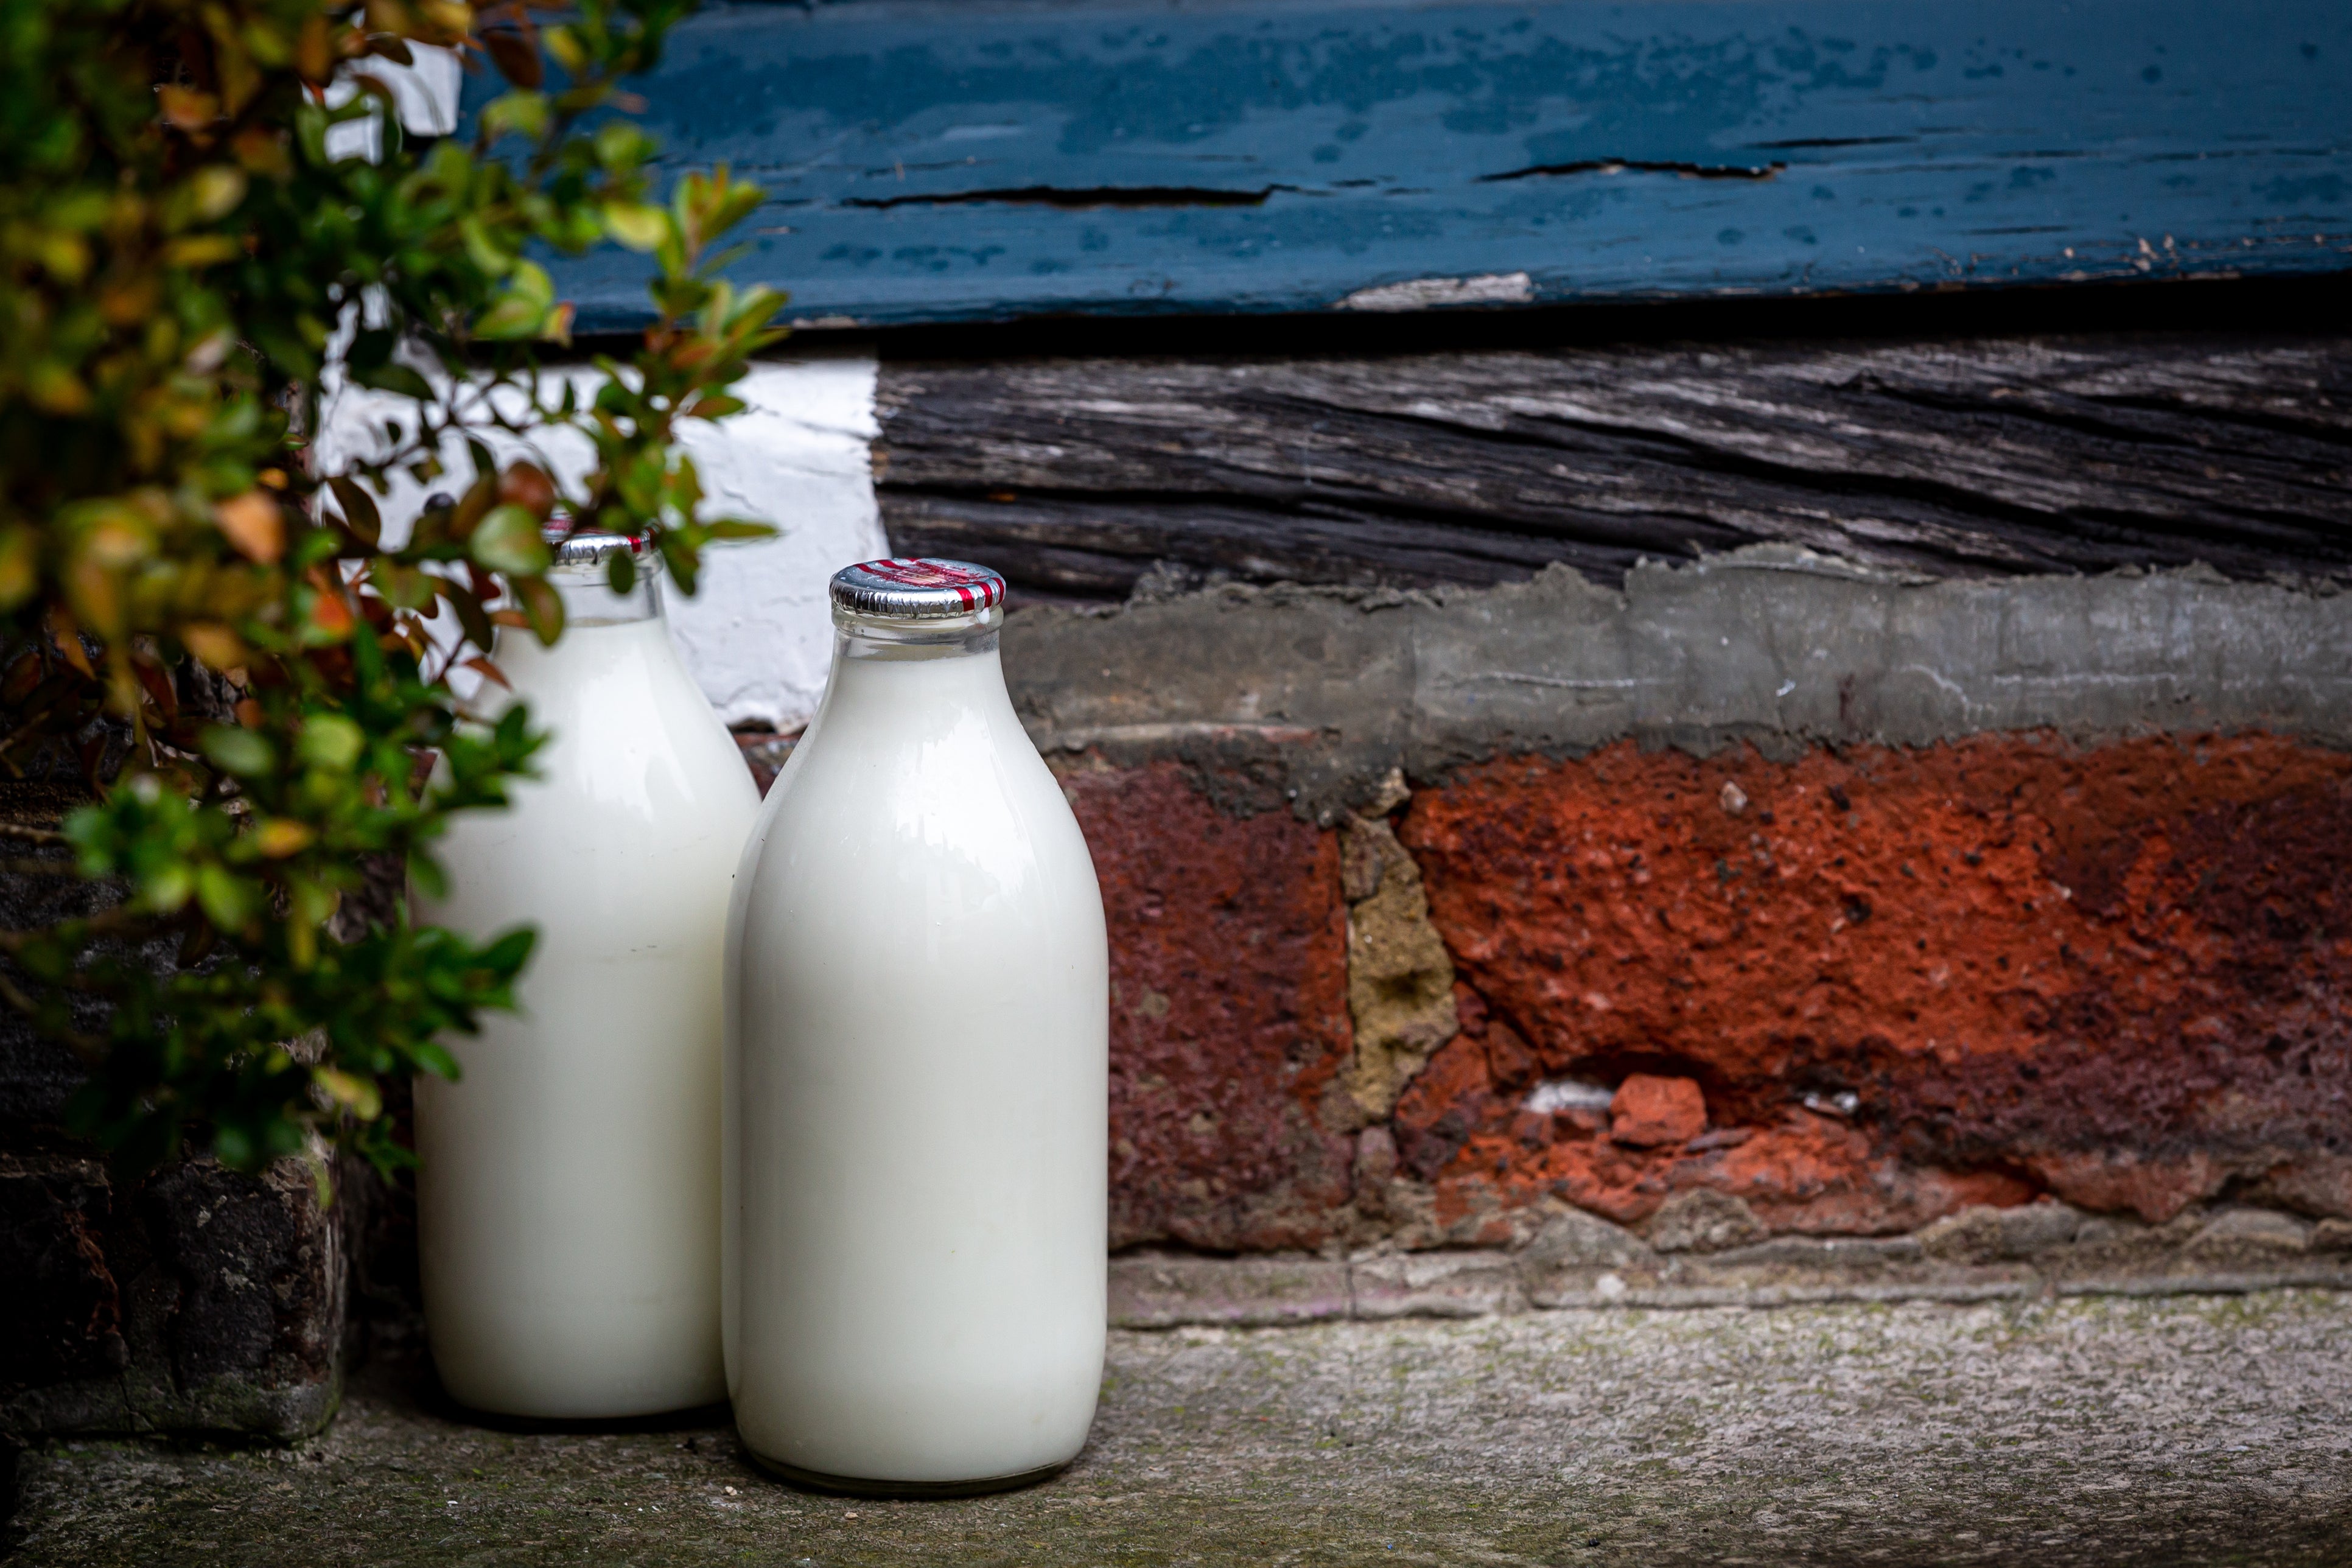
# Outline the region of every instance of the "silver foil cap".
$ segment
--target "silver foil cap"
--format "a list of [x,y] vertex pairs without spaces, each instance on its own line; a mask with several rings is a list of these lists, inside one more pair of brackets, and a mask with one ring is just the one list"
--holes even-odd
[[830,592],[834,605],[855,614],[906,619],[940,618],[971,615],[1003,604],[1006,582],[997,572],[971,563],[929,558],[892,558],[867,562],[842,569],[831,578]]
[[583,569],[601,573],[609,555],[626,550],[641,574],[658,569],[659,555],[647,536],[621,534],[593,529],[570,529],[559,521],[545,528],[541,535],[551,550],[554,568],[576,573]]

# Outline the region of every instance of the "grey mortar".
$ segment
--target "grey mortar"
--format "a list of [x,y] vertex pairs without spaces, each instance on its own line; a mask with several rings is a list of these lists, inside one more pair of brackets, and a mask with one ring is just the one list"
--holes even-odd
[[1004,658],[1016,705],[1048,753],[1097,750],[1114,763],[1171,756],[1254,771],[1265,787],[1232,803],[1247,811],[1282,804],[1325,821],[1370,798],[1392,766],[1423,783],[1497,753],[1581,754],[1622,739],[1706,753],[1742,742],[1783,760],[1813,744],[1918,746],[1987,731],[2047,731],[2075,740],[2263,728],[2337,747],[2352,738],[2352,599],[2326,585],[2231,582],[2205,570],[1958,581],[1908,578],[1778,544],[1676,566],[1644,561],[1616,592],[1554,565],[1531,581],[1493,588],[1418,591],[1228,586],[1097,612],[1034,607],[1008,618]]

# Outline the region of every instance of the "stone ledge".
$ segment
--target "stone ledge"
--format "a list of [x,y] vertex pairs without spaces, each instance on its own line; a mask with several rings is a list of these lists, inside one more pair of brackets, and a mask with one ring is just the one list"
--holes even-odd
[[2272,1210],[2231,1208],[2186,1215],[2160,1227],[2085,1215],[2045,1202],[2013,1210],[1972,1208],[1912,1236],[1890,1237],[1780,1237],[1712,1252],[1659,1252],[1633,1233],[1580,1211],[1559,1215],[1523,1249],[1371,1253],[1339,1258],[1296,1256],[1222,1258],[1157,1251],[1120,1255],[1110,1261],[1110,1319],[1118,1328],[1241,1327],[1408,1318],[1469,1319],[1569,1309],[1671,1310],[1837,1303],[1949,1302],[2105,1296],[2152,1297],[2314,1289],[2352,1291],[2352,1226],[2336,1221],[2312,1226]]
[[1069,1470],[1029,1491],[947,1501],[876,1501],[798,1492],[754,1468],[718,1412],[596,1429],[496,1430],[454,1417],[413,1358],[382,1357],[362,1371],[344,1413],[325,1434],[282,1447],[65,1439],[26,1452],[12,1560],[47,1568],[311,1568],[325,1563],[488,1568],[622,1563],[651,1568],[751,1563],[897,1568],[908,1563],[1150,1564],[1540,1564],[1554,1568],[1711,1568],[1741,1562],[1797,1568],[2334,1568],[2352,1536],[2352,1296],[2280,1289],[2250,1299],[2078,1300],[1654,1312],[1561,1310],[1480,1319],[1112,1333],[1092,1439]]

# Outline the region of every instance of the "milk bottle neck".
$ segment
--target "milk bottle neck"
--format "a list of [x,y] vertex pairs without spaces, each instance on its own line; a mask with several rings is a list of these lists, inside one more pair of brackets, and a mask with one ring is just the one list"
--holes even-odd
[[575,628],[615,626],[665,619],[656,555],[650,567],[639,565],[633,585],[626,594],[616,594],[611,589],[606,566],[601,562],[592,565],[559,564],[549,571],[547,579],[563,602],[566,626]]
[[990,606],[969,615],[943,617],[899,619],[850,611],[835,606],[835,665],[870,663],[910,664],[964,659],[996,653],[1003,613],[1001,606]]

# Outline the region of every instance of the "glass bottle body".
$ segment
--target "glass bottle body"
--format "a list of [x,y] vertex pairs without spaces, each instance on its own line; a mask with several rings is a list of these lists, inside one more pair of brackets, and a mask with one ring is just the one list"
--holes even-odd
[[445,1385],[459,1403],[500,1414],[546,1417],[624,1416],[708,1404],[723,1396],[718,1262],[720,973],[729,886],[759,799],[737,749],[674,652],[650,576],[628,596],[612,595],[586,572],[557,571],[570,627],[551,649],[520,630],[502,629],[495,660],[551,739],[507,812],[467,814],[439,847],[446,896],[419,902],[421,916],[482,938],[526,922],[540,931],[514,1014],[488,1016],[480,1035],[446,1041],[464,1070],[459,1081],[420,1080],[417,1105],[420,1266],[432,1351]]
[[1083,1446],[1098,1392],[1104,1344],[1107,1209],[1108,964],[1101,902],[1087,846],[1062,791],[1023,731],[1004,689],[993,608],[942,626],[836,614],[836,656],[821,710],[779,776],[746,849],[730,919],[728,966],[726,1290],[729,1384],[745,1445],[771,1468],[824,1485],[886,1491],[984,1489],[1059,1468]]

